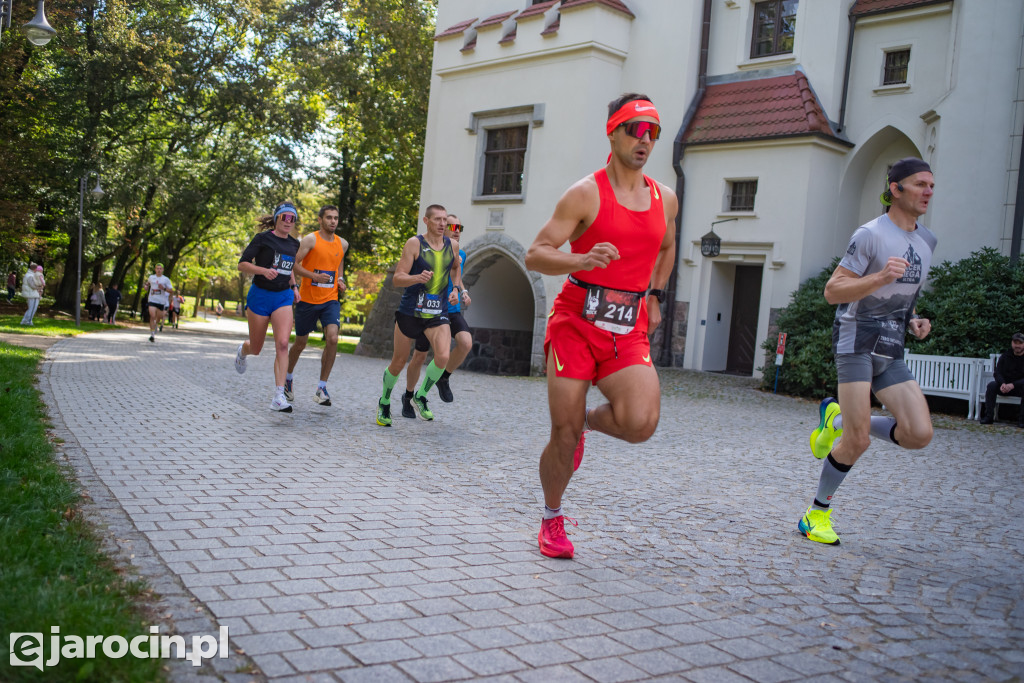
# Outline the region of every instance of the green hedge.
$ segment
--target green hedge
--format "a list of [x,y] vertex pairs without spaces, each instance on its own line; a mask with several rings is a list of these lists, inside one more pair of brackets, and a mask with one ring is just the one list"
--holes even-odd
[[[836,309],[826,301],[823,295],[825,285],[839,262],[838,256],[832,264],[804,282],[791,296],[790,303],[780,312],[776,322],[779,331],[787,334],[786,351],[778,382],[778,391],[788,394],[816,398],[820,398],[834,394],[837,378],[831,347],[832,324]],[[769,390],[774,389],[776,373],[774,364],[763,369],[762,388]],[[762,348],[774,356],[778,337],[773,336],[762,343]]]
[[991,353],[1009,349],[1011,334],[1024,330],[1024,263],[1010,264],[1009,258],[991,247],[986,247],[955,263],[947,261],[938,266],[933,266],[929,274],[930,289],[922,294],[917,305],[918,314],[932,320],[932,332],[924,341],[909,337],[908,349],[916,353],[965,357],[986,357]]
[[[932,320],[932,332],[924,341],[907,334],[907,349],[916,353],[965,357],[983,357],[1008,348],[1012,333],[1024,330],[1024,262],[1013,265],[995,249],[986,247],[957,262],[946,261],[931,268],[928,278],[928,290],[922,293],[917,306],[918,314]],[[792,294],[790,303],[780,313],[777,320],[778,331],[787,333],[786,352],[778,383],[779,392],[810,398],[820,398],[834,394],[837,378],[831,347],[831,337],[835,308],[823,299],[824,286],[841,259],[837,258],[830,265],[804,283]],[[771,391],[775,382],[775,366],[765,367],[761,387]],[[764,350],[773,354],[778,339],[773,336],[761,345]]]

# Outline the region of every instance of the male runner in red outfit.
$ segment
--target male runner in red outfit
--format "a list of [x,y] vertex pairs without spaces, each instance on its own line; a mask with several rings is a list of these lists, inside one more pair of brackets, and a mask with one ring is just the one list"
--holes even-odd
[[[549,557],[572,558],[575,549],[565,534],[560,499],[582,457],[585,431],[595,430],[634,443],[646,441],[656,429],[660,410],[660,383],[651,361],[649,336],[661,322],[660,305],[675,258],[674,232],[670,229],[679,205],[672,189],[645,176],[642,170],[661,131],[656,109],[646,96],[630,92],[610,103],[606,132],[612,149],[607,166],[573,184],[561,197],[554,212],[526,253],[527,268],[548,275],[570,274],[549,315],[545,345],[552,435],[540,458],[540,476],[545,498],[545,512],[538,538],[541,553]],[[609,402],[590,410],[586,409],[586,393],[593,382]],[[571,254],[559,250],[569,240]]]

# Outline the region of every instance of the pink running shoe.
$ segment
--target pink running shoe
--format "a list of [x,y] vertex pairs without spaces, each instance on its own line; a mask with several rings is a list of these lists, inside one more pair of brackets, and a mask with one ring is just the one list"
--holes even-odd
[[574,519],[561,516],[550,519],[543,520],[538,537],[538,541],[541,554],[548,557],[571,559],[574,554],[574,547],[567,537],[563,524],[566,519],[575,526],[579,526]]
[[579,468],[583,458],[586,433],[591,430],[584,430],[581,434],[573,454],[574,472]]

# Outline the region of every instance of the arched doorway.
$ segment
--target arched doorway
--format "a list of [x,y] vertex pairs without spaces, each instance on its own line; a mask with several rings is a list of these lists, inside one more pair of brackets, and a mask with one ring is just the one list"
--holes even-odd
[[539,374],[543,367],[543,337],[547,307],[541,275],[525,270],[525,249],[516,241],[501,233],[494,233],[477,238],[464,245],[467,256],[463,269],[463,280],[472,297],[472,305],[465,311],[465,317],[473,333],[474,341],[472,350],[462,366],[466,369],[490,374],[513,375]]
[[886,186],[886,173],[889,166],[899,159],[912,156],[926,159],[909,136],[892,126],[884,126],[856,148],[849,161],[842,178],[837,215],[836,253],[845,248],[850,235],[859,226],[877,217],[884,210],[878,198]]

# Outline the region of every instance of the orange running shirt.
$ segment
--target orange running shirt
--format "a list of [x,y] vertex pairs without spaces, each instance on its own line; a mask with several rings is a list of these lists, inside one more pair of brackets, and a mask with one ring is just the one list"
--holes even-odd
[[606,170],[602,168],[594,173],[600,196],[600,208],[596,218],[579,239],[571,243],[571,253],[588,253],[596,243],[609,242],[615,245],[621,257],[610,263],[607,267],[575,272],[573,276],[587,283],[624,291],[643,292],[649,287],[653,269],[667,229],[660,188],[654,180],[644,176],[651,193],[651,207],[646,211],[632,211],[619,204],[607,176]]
[[300,286],[300,297],[303,302],[314,304],[321,304],[338,299],[338,288],[337,279],[340,275],[340,268],[344,255],[341,239],[336,234],[331,242],[323,240],[318,230],[315,234],[316,241],[314,246],[302,260],[301,265],[308,270],[320,273],[326,273],[332,277],[328,283],[318,283],[308,278],[302,278]]

